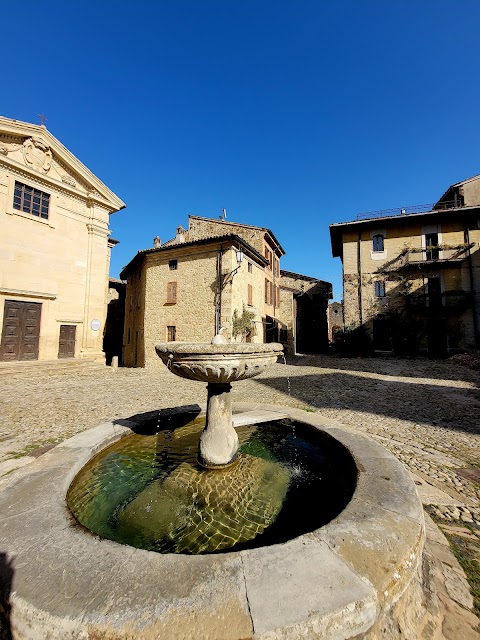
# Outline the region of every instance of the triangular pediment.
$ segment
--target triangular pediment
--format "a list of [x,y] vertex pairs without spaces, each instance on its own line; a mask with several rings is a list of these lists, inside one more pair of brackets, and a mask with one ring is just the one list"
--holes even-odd
[[0,116],[0,160],[6,160],[9,164],[16,165],[23,170],[36,174],[45,181],[54,183],[76,195],[94,200],[108,209],[110,213],[125,207],[125,203],[119,198],[55,137],[43,126],[17,121]]

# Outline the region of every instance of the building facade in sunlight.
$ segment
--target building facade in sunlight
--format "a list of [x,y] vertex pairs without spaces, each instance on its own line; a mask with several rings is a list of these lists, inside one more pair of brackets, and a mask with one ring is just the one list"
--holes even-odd
[[[322,289],[323,308],[319,311],[325,326],[320,322],[311,344],[323,347],[327,342],[326,313],[327,300],[331,293],[331,285],[316,279],[280,271],[280,259],[285,253],[272,231],[266,228],[189,215],[188,230],[178,227],[175,238],[162,244],[160,238],[155,238],[153,248],[140,251],[122,271],[121,278],[127,280],[123,361],[126,366],[147,366],[160,363],[153,349],[156,343],[166,341],[188,341],[209,342],[221,328],[228,338],[235,341],[260,342],[282,341],[291,353],[295,352],[297,335],[306,335],[309,324],[316,324],[305,312],[303,321],[299,324],[296,297],[303,297],[302,309],[308,308],[307,301],[312,299],[310,313],[317,313]],[[310,291],[315,285],[319,291]],[[303,346],[308,346],[306,337]]]
[[480,283],[480,175],[451,186],[435,204],[358,215],[355,221],[330,225],[333,256],[341,258],[343,265],[344,317],[346,328],[364,327],[371,338],[375,349],[405,354],[425,353],[440,357],[479,346],[480,309],[479,305]]
[[0,340],[0,361],[70,358],[104,359],[102,344],[106,312],[110,249],[117,242],[109,238],[109,215],[126,205],[52,135],[45,127],[0,117]]

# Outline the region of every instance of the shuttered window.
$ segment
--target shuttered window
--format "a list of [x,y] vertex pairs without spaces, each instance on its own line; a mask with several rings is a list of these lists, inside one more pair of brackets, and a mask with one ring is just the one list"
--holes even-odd
[[167,326],[167,341],[170,342],[176,341],[176,326]]
[[253,304],[253,286],[249,284],[248,285],[248,306],[252,306]]
[[168,282],[167,285],[167,304],[175,304],[177,301],[177,283],[176,281],[174,282]]

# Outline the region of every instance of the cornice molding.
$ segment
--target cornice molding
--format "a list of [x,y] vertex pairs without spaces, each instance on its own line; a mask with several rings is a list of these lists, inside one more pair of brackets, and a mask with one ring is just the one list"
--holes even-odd
[[100,227],[99,225],[91,223],[87,223],[87,228],[89,235],[94,235],[107,239],[111,232],[111,230],[106,227]]
[[[44,175],[31,171],[26,167],[9,158],[5,162],[0,155],[0,168],[26,180],[34,181],[50,190],[66,196],[84,205],[88,205],[89,198],[87,194],[83,195],[68,185]],[[112,210],[103,201],[98,204],[108,210]]]
[[54,300],[57,298],[57,294],[53,293],[50,293],[33,291],[17,289],[2,287],[0,287],[0,294],[17,296],[33,298],[38,298]]

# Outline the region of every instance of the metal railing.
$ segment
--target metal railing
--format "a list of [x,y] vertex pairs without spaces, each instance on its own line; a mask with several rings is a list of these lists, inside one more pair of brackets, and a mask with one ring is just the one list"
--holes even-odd
[[474,246],[472,242],[469,244],[465,244],[453,246],[447,246],[443,245],[435,246],[429,246],[425,248],[418,248],[408,249],[403,256],[403,264],[415,264],[429,262],[458,261],[464,260],[468,255],[469,249]]
[[437,211],[462,208],[463,204],[458,200],[453,201],[448,201],[437,204],[438,203],[431,203],[407,206],[396,208],[357,213],[356,219],[357,221],[361,220],[379,218],[401,216],[409,215],[419,213],[424,213],[432,211]]
[[407,305],[411,308],[426,309],[430,309],[431,311],[444,309],[461,310],[468,308],[471,304],[473,297],[472,292],[462,291],[450,291],[435,295],[421,294],[407,294],[406,299]]

